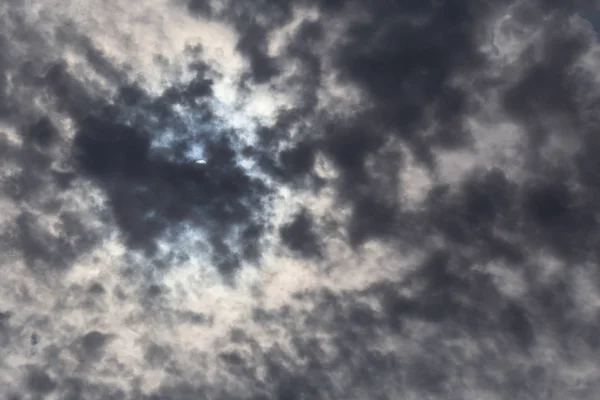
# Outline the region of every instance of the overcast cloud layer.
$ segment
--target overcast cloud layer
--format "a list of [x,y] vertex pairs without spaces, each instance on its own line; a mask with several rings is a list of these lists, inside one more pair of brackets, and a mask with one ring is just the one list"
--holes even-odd
[[145,0],[7,0],[0,2],[0,397],[10,399],[130,399],[143,400],[240,399],[250,400],[395,399],[499,400],[504,399],[596,399],[600,390],[600,157],[600,14],[591,1],[327,0]]

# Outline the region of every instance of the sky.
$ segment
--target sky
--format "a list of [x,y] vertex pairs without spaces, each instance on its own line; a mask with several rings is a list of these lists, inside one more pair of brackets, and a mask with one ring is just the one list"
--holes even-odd
[[454,0],[253,0],[8,0],[0,5],[0,396],[7,399],[242,400],[400,399],[405,400],[595,399],[600,389],[600,229],[600,46],[596,30],[599,9],[593,1],[527,0],[466,1]]

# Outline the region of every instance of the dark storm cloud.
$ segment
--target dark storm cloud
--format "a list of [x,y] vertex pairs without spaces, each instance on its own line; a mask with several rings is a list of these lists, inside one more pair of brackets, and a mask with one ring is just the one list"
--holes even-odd
[[252,24],[247,26],[246,30],[240,32],[241,39],[238,43],[238,50],[248,58],[250,63],[250,75],[253,80],[258,83],[263,83],[280,73],[275,61],[268,55],[265,47],[267,32],[264,28],[256,24]]
[[86,354],[90,356],[96,356],[102,349],[106,344],[110,336],[97,331],[91,331],[84,335],[81,339],[81,345]]
[[543,54],[539,60],[528,60],[533,57],[534,47],[526,52],[521,64],[525,67],[520,79],[507,90],[504,97],[504,105],[507,111],[524,124],[528,132],[533,150],[538,149],[548,138],[548,128],[543,125],[549,117],[566,119],[569,125],[576,126],[582,121],[579,115],[581,107],[577,92],[583,81],[574,70],[575,64],[584,52],[590,47],[592,39],[586,31],[574,32],[568,27],[567,22],[559,19],[553,23],[549,23],[541,28],[548,30],[539,49]]
[[[436,6],[432,2],[406,3],[402,2],[391,5],[385,2],[375,2],[365,9],[372,22],[348,29],[349,40],[336,54],[337,64],[345,78],[360,85],[370,97],[369,101],[374,109],[373,123],[379,117],[395,133],[411,141],[417,141],[416,129],[424,117],[428,107],[434,107],[439,114],[446,119],[461,116],[467,95],[452,87],[450,80],[454,74],[475,71],[482,66],[483,60],[476,47],[477,36],[482,11],[463,2],[450,1]],[[434,141],[439,141],[446,132],[436,132]],[[425,22],[417,24],[409,21],[425,17]],[[401,14],[406,19],[404,23],[398,20]]]
[[30,126],[25,129],[25,141],[28,145],[31,143],[40,147],[45,148],[50,147],[57,138],[59,134],[57,130],[53,125],[51,121],[46,117],[42,117],[36,122]]
[[[434,150],[440,148],[456,148],[470,145],[469,138],[461,120],[470,110],[468,92],[452,84],[452,79],[459,74],[474,74],[485,68],[485,60],[476,47],[486,6],[468,6],[462,2],[445,2],[439,5],[427,2],[413,3],[393,3],[376,1],[368,4],[353,4],[355,15],[362,15],[361,22],[345,26],[343,44],[330,50],[336,71],[343,82],[360,87],[364,91],[363,111],[344,120],[321,113],[310,116],[318,102],[316,94],[321,85],[321,55],[316,49],[325,28],[335,14],[324,13],[320,20],[302,23],[281,57],[295,61],[303,67],[289,81],[290,88],[301,92],[301,107],[294,112],[279,115],[291,126],[307,116],[319,122],[305,135],[311,138],[278,155],[285,176],[295,179],[311,172],[317,151],[327,155],[335,164],[340,174],[340,200],[353,204],[355,218],[350,228],[357,244],[368,237],[392,234],[398,205],[370,196],[375,186],[383,186],[380,178],[402,167],[400,158],[389,158],[388,163],[379,164],[376,171],[367,172],[365,162],[369,156],[379,157],[389,134],[407,143],[417,159],[435,169]],[[253,10],[254,18],[238,19],[248,11],[226,14],[225,18],[233,19],[244,44],[254,37],[255,46],[263,46],[268,36],[264,26],[257,30],[260,34],[244,35],[246,29],[255,29],[255,21],[269,21],[268,26],[274,28],[287,21],[290,13],[287,7],[275,2],[266,2]],[[426,139],[419,132],[432,118],[435,132]],[[319,6],[328,11],[338,10],[337,2],[321,2]],[[261,66],[267,71],[270,67],[270,62],[264,61]],[[380,211],[382,215],[380,219],[369,218]],[[261,80],[266,75],[261,73],[257,75]],[[391,197],[379,192],[380,197]]]
[[96,235],[84,227],[78,220],[76,216],[60,215],[60,221],[62,232],[57,236],[51,234],[46,227],[36,221],[35,216],[27,212],[23,212],[17,217],[13,234],[14,239],[8,242],[16,249],[20,249],[25,262],[30,268],[39,270],[45,266],[55,269],[67,269],[79,254],[91,249],[96,242]]
[[55,381],[44,371],[36,367],[32,367],[28,373],[27,380],[27,385],[31,392],[46,395],[55,390],[57,385]]
[[249,63],[249,73],[247,77],[257,83],[265,83],[281,73],[276,60],[267,53],[267,40],[273,28],[282,26],[292,18],[292,3],[269,0],[264,0],[249,4],[239,4],[235,7],[225,9],[224,14],[217,16],[232,23],[240,36],[236,48],[245,56]]
[[[535,242],[549,246],[561,255],[578,257],[591,251],[595,247],[597,223],[596,218],[597,184],[584,179],[590,174],[586,168],[595,158],[590,152],[593,144],[596,122],[590,117],[598,107],[597,96],[589,77],[576,66],[579,60],[596,40],[583,26],[575,28],[559,15],[540,28],[546,32],[541,41],[525,52],[525,57],[521,62],[523,72],[518,80],[504,92],[504,107],[525,130],[529,142],[528,153],[529,166],[538,176],[523,186],[520,204],[528,235]],[[541,151],[554,135],[561,140],[575,141],[581,148],[574,158],[561,162],[542,156]],[[551,129],[553,121],[560,122],[561,130],[557,132]],[[535,50],[542,54],[537,60],[532,57]]]
[[[259,252],[257,248],[262,231],[262,213],[267,187],[260,181],[251,177],[239,165],[234,132],[222,131],[204,99],[212,96],[212,79],[204,75],[206,67],[201,60],[195,60],[193,67],[198,75],[186,85],[173,86],[157,97],[150,96],[135,86],[122,84],[119,97],[112,102],[100,97],[99,89],[75,78],[60,61],[51,65],[42,76],[32,81],[37,87],[50,89],[58,106],[76,122],[76,134],[72,151],[74,157],[71,171],[54,171],[53,175],[61,190],[67,190],[74,178],[92,179],[107,195],[115,221],[132,247],[152,253],[158,236],[184,223],[207,233],[220,269],[231,272],[244,259],[257,259]],[[59,136],[48,118],[43,118],[23,128],[25,143],[20,157],[24,170],[9,180],[8,190],[17,201],[40,195],[42,182],[49,173],[53,155],[47,150]],[[53,246],[24,214],[18,225],[20,241],[28,259],[68,259],[71,253],[70,245],[77,254],[77,243],[58,242]],[[117,83],[120,79],[107,60],[91,47],[88,40],[81,40],[87,59],[97,72]],[[161,152],[150,149],[159,129],[174,129],[177,137]],[[191,145],[203,143],[207,165],[197,165],[186,155]],[[172,111],[174,105],[186,106],[200,125],[190,127]],[[239,253],[228,244],[228,240],[237,240],[242,249]],[[85,234],[74,231],[67,233],[65,240]],[[239,239],[234,237],[234,227],[241,227]]]
[[[99,232],[90,231],[82,221],[82,216],[63,208],[64,200],[60,197],[70,178],[62,172],[54,170],[52,163],[56,156],[58,146],[64,143],[56,128],[48,117],[42,116],[30,122],[23,122],[17,132],[23,144],[18,146],[8,140],[6,134],[0,146],[5,154],[3,161],[6,174],[1,184],[3,195],[11,199],[19,210],[18,215],[1,234],[4,248],[4,257],[9,257],[16,252],[21,254],[28,267],[40,271],[49,268],[64,270],[83,252],[90,250],[97,242]],[[55,219],[58,232],[52,232],[49,226],[39,221],[40,216],[49,216]]]
[[[366,95],[363,112],[342,121],[335,117],[314,116],[321,124],[308,135],[312,138],[281,152],[278,157],[284,176],[297,181],[297,177],[312,173],[316,153],[323,153],[332,160],[340,174],[340,200],[352,204],[353,217],[348,228],[357,245],[369,237],[402,236],[402,204],[383,199],[395,196],[374,189],[382,186],[380,178],[403,168],[401,157],[392,158],[374,171],[366,171],[366,159],[373,156],[379,159],[390,134],[409,146],[414,156],[432,170],[437,170],[436,152],[443,149],[470,148],[471,139],[463,124],[464,118],[477,110],[467,89],[455,85],[452,78],[468,75],[483,83],[488,64],[478,46],[485,19],[494,8],[451,1],[442,4],[405,2],[399,3],[375,2],[355,7],[366,16],[365,21],[346,27],[343,45],[333,50],[332,55],[342,80],[360,86]],[[487,255],[511,252],[513,256],[522,251],[503,249],[503,240],[491,231],[499,224],[539,244],[564,253],[573,241],[564,241],[575,234],[579,241],[593,230],[592,210],[582,210],[590,200],[571,193],[568,181],[562,193],[550,189],[542,205],[538,186],[554,186],[552,182],[533,182],[521,188],[507,180],[502,171],[495,171],[486,176],[471,176],[457,194],[439,209],[436,200],[422,216],[431,230],[441,230],[450,240],[474,243]],[[504,93],[503,104],[507,112],[524,126],[531,150],[529,165],[536,174],[546,168],[535,153],[548,135],[548,127],[542,123],[550,118],[563,118],[579,132],[586,123],[578,114],[589,106],[581,105],[580,94],[586,79],[574,70],[574,64],[594,40],[587,32],[570,27],[567,12],[582,9],[559,2],[541,2],[513,8],[514,19],[525,26],[547,15],[553,18],[539,27],[545,32],[541,41],[541,58],[533,60],[533,51],[525,51],[519,63],[522,67],[519,79],[506,89],[502,82],[490,83]],[[305,98],[313,95],[320,84],[312,80],[318,75],[319,57],[308,43],[319,38],[321,26],[327,17],[320,21],[304,23],[293,38],[285,57],[294,57],[310,67],[293,78],[306,90]],[[286,9],[267,3],[253,11],[257,20],[263,18],[277,26],[288,19]],[[563,214],[561,221],[549,222],[553,217],[544,214],[544,210]],[[254,37],[259,44],[266,41],[264,28],[259,36],[241,36],[245,40]],[[551,224],[564,233],[540,232]],[[421,131],[433,122],[433,133],[425,137]],[[237,20],[236,28],[243,32],[243,20]],[[281,115],[282,121],[290,117],[290,113]],[[279,17],[269,19],[270,12]]]
[[[300,368],[290,377],[271,376],[280,382],[281,398],[326,397],[328,371],[348,365],[356,388],[363,384],[373,396],[381,379],[405,381],[404,391],[446,398],[449,388],[460,388],[461,374],[474,367],[477,380],[490,384],[499,395],[536,397],[543,392],[551,393],[547,367],[519,367],[491,349],[482,348],[480,355],[466,362],[467,355],[445,342],[451,337],[477,341],[488,337],[510,354],[530,354],[542,335],[552,335],[569,351],[574,351],[567,343],[576,337],[575,331],[590,332],[596,324],[578,318],[566,270],[559,273],[560,283],[543,283],[533,270],[537,262],[531,254],[541,248],[562,260],[596,259],[597,225],[595,218],[598,180],[596,172],[597,123],[592,119],[598,104],[592,80],[575,67],[581,56],[596,42],[588,34],[569,25],[569,14],[580,6],[554,1],[532,3],[513,10],[515,21],[526,26],[551,15],[536,46],[542,52],[526,51],[518,62],[518,78],[510,84],[486,80],[487,61],[479,49],[479,35],[489,8],[453,1],[441,3],[377,2],[356,6],[370,18],[346,29],[345,44],[332,51],[343,80],[364,89],[364,112],[341,121],[335,117],[314,116],[322,125],[303,142],[278,154],[279,165],[290,182],[313,171],[316,153],[328,156],[340,173],[338,199],[353,206],[348,229],[355,245],[369,238],[415,240],[440,233],[446,248],[434,252],[404,281],[381,282],[361,293],[352,293],[347,298],[334,293],[319,299],[307,319],[333,333],[340,356],[336,364],[324,364],[324,354],[301,340],[307,333],[298,331],[297,351],[305,351],[308,368]],[[530,179],[517,183],[502,169],[473,170],[458,184],[436,183],[421,211],[404,210],[402,202],[390,202],[377,190],[382,175],[367,168],[368,157],[380,157],[390,135],[407,144],[416,159],[434,171],[438,168],[435,154],[444,149],[470,148],[471,140],[462,120],[476,110],[468,89],[453,85],[452,78],[471,75],[477,84],[501,92],[503,110],[524,129],[526,166]],[[430,339],[424,351],[411,357],[399,368],[400,356],[394,353],[384,354],[368,347],[368,340],[378,335],[402,338],[406,326],[417,320],[435,324],[443,333]],[[574,159],[575,172],[567,165],[555,165],[538,154],[551,133],[547,121],[564,119],[566,134],[583,146]],[[491,262],[503,262],[515,271],[524,271],[528,288],[523,299],[510,299],[498,289],[491,275],[475,266]],[[284,243],[296,251],[320,241],[305,211],[279,230]],[[383,313],[358,304],[356,299],[370,295],[382,302]],[[261,324],[291,318],[284,310],[277,316],[259,311]],[[597,343],[586,336],[582,348],[596,355]],[[310,65],[313,54],[296,51],[295,55]],[[501,381],[485,374],[493,370],[507,372]],[[424,137],[421,130],[433,121],[433,134]],[[400,158],[389,161],[399,170],[403,164]],[[306,74],[307,87],[317,87]],[[566,392],[580,390],[569,386],[560,389]],[[273,354],[271,363],[283,369]],[[264,43],[265,33],[253,37]],[[412,296],[400,294],[413,288]]]
[[[158,96],[151,96],[135,85],[126,83],[122,71],[93,46],[91,40],[69,28],[60,30],[60,38],[81,53],[95,72],[119,88],[117,99],[108,99],[100,87],[74,76],[63,61],[43,61],[34,57],[15,73],[11,55],[15,50],[10,41],[2,40],[3,51],[0,96],[2,108],[18,126],[23,146],[13,145],[3,133],[0,150],[4,156],[5,166],[13,171],[2,182],[3,194],[7,195],[20,207],[32,207],[42,216],[52,216],[58,212],[59,234],[54,233],[29,210],[23,210],[7,230],[2,233],[5,255],[20,253],[29,267],[37,271],[47,268],[66,270],[81,255],[89,251],[99,242],[100,232],[91,232],[80,220],[86,217],[61,210],[63,203],[62,194],[71,191],[77,185],[90,181],[97,185],[107,196],[112,216],[98,215],[106,222],[115,221],[131,248],[152,254],[160,235],[171,235],[190,228],[206,233],[210,248],[208,254],[222,273],[230,274],[245,260],[256,261],[261,257],[260,240],[264,230],[264,210],[267,187],[240,167],[235,132],[226,132],[220,126],[222,122],[215,119],[206,100],[212,96],[212,80],[196,48],[188,48],[192,68],[197,74],[188,84],[173,85]],[[73,157],[59,170],[50,167],[67,151],[65,141],[49,117],[42,115],[30,117],[31,99],[27,90],[50,93],[58,110],[70,116],[75,123],[76,136],[71,151]],[[161,151],[151,150],[151,143],[165,128],[177,132],[174,140]],[[196,165],[187,155],[191,144],[203,144],[207,166]],[[172,110],[175,105],[186,107],[198,125],[193,128]],[[33,34],[34,45],[43,44],[43,39]],[[12,76],[11,93],[7,84],[9,69]],[[20,113],[10,113],[16,106]]]
[[286,90],[296,94],[296,99],[293,111],[287,113],[283,118],[301,120],[307,115],[314,112],[319,103],[318,99],[317,92],[322,86],[323,74],[324,71],[322,57],[318,49],[322,44],[325,30],[323,21],[303,21],[295,32],[294,37],[286,47],[282,56],[291,65],[297,70],[302,71],[297,75],[295,74],[286,80],[285,85]]
[[[573,335],[576,329],[586,333],[596,325],[570,319],[568,289],[532,282],[531,295],[524,304],[506,297],[498,291],[488,275],[471,271],[460,255],[454,255],[451,250],[436,252],[406,280],[378,283],[364,290],[338,293],[328,291],[300,293],[298,299],[311,301],[312,307],[305,312],[285,311],[270,313],[260,312],[260,324],[284,323],[294,335],[294,350],[302,362],[290,365],[286,356],[275,349],[239,362],[249,362],[260,357],[266,360],[274,393],[286,393],[293,398],[338,398],[364,390],[372,396],[379,394],[384,398],[393,398],[393,382],[401,381],[400,393],[447,398],[449,393],[459,394],[470,384],[461,378],[471,377],[482,390],[491,389],[499,396],[515,395],[536,398],[541,392],[557,390],[565,392],[583,390],[564,382],[551,380],[549,366],[521,363],[522,358],[530,354],[539,336],[552,335],[566,346],[565,338]],[[432,334],[423,328],[422,336],[413,336],[412,326],[419,321],[425,321],[441,328]],[[598,346],[586,336],[584,349],[596,353]],[[378,346],[378,337],[398,344],[399,348]],[[325,345],[317,338],[320,332],[327,332],[333,340]],[[477,350],[465,348],[452,344],[462,340],[470,342]],[[332,380],[332,371],[348,378],[351,383]],[[409,351],[401,344],[409,342],[421,346],[418,351]],[[373,309],[373,299],[383,307],[383,312]],[[400,294],[416,287],[410,297]],[[498,376],[492,371],[504,371]],[[574,322],[578,327],[568,327]]]
[[307,142],[302,142],[289,149],[284,150],[280,152],[278,158],[283,170],[289,178],[300,177],[310,173],[313,170],[315,162],[315,151],[314,146]]
[[321,252],[320,245],[313,226],[313,221],[310,215],[306,210],[303,210],[294,216],[293,220],[280,228],[280,235],[283,243],[289,247],[289,248],[306,256],[315,256],[320,255]]
[[[436,148],[459,147],[469,144],[460,121],[467,111],[468,95],[463,90],[451,86],[451,79],[458,73],[476,70],[484,65],[482,57],[476,51],[476,38],[479,10],[471,10],[461,3],[447,2],[437,8],[427,4],[413,5],[406,4],[386,5],[376,2],[362,9],[370,18],[370,22],[347,28],[345,44],[334,52],[334,59],[343,79],[362,88],[368,97],[364,101],[365,111],[344,121],[333,119],[326,123],[318,141],[322,151],[332,159],[341,175],[341,199],[354,205],[353,219],[349,228],[356,244],[369,237],[393,234],[398,227],[399,204],[392,204],[382,198],[395,198],[395,194],[378,193],[374,188],[382,186],[381,178],[398,172],[402,166],[402,157],[389,158],[386,163],[377,165],[375,171],[367,172],[365,162],[369,156],[379,157],[389,134],[401,138],[411,149],[416,157],[431,168],[435,168],[434,152]],[[426,141],[418,131],[425,126],[428,109],[434,109],[434,135]],[[408,22],[412,18],[427,18],[426,22],[412,25]],[[407,20],[403,23],[397,20],[400,14]]]
[[191,13],[206,16],[210,16],[212,12],[212,8],[210,4],[210,0],[188,0],[187,5],[188,9]]
[[[196,62],[197,74],[189,84],[175,84],[157,96],[123,81],[118,69],[87,40],[74,41],[95,71],[119,87],[117,98],[107,99],[100,88],[75,76],[63,62],[31,66],[21,71],[22,85],[50,91],[59,110],[69,115],[75,124],[69,169],[54,170],[55,151],[64,140],[48,115],[20,121],[18,129],[24,144],[19,149],[4,137],[0,147],[8,169],[18,165],[3,185],[3,192],[19,206],[17,216],[2,242],[7,251],[17,249],[31,269],[47,264],[62,271],[100,239],[83,224],[83,215],[62,211],[57,199],[80,183],[92,184],[106,196],[111,215],[104,220],[117,225],[128,250],[142,250],[152,258],[159,240],[169,241],[188,228],[206,235],[213,263],[225,275],[236,270],[242,261],[261,258],[260,240],[267,231],[270,188],[239,165],[240,158],[250,157],[276,182],[315,189],[317,157],[324,156],[340,174],[333,181],[338,206],[349,206],[346,234],[357,254],[369,239],[405,250],[406,244],[428,254],[409,271],[402,254],[375,261],[382,273],[358,289],[302,290],[284,307],[256,308],[252,323],[288,343],[264,346],[250,329],[233,325],[225,346],[214,346],[215,364],[210,365],[192,349],[145,342],[142,368],[163,369],[167,377],[152,393],[144,394],[127,377],[130,390],[100,384],[84,366],[102,362],[119,332],[87,327],[73,339],[71,349],[83,366],[71,377],[49,346],[40,365],[23,367],[22,390],[37,397],[53,394],[61,398],[218,399],[399,398],[403,396],[458,399],[479,388],[502,397],[522,398],[591,396],[592,388],[582,389],[552,374],[551,366],[538,358],[547,342],[556,343],[557,354],[572,361],[600,356],[596,318],[581,318],[577,289],[577,273],[592,273],[597,261],[598,163],[597,84],[574,65],[596,40],[566,23],[573,6],[556,1],[541,1],[515,11],[516,24],[531,25],[552,14],[551,25],[541,28],[540,40],[515,63],[516,74],[497,81],[487,80],[488,62],[479,50],[480,35],[489,15],[507,4],[473,5],[458,1],[357,2],[345,6],[339,1],[304,1],[321,9],[320,21],[302,24],[278,59],[266,54],[271,31],[291,20],[293,4],[267,0],[225,9],[217,18],[230,22],[241,35],[237,48],[248,61],[248,84],[274,82],[284,74],[285,61],[298,61],[298,71],[284,82],[285,88],[296,87],[301,100],[281,115],[275,127],[259,130],[260,143],[246,149],[212,112],[208,100],[213,98],[213,78],[203,61]],[[472,170],[455,183],[435,182],[424,203],[415,210],[403,204],[397,180],[406,160],[387,147],[397,139],[430,171],[439,173],[438,152],[450,149],[469,149],[473,142],[463,120],[477,110],[470,88],[456,86],[454,77],[472,76],[475,88],[499,92],[502,111],[523,129],[525,165],[524,179],[518,181],[501,168]],[[291,251],[316,263],[329,256],[349,278],[361,279],[361,267],[326,253],[327,232],[305,208],[274,231]],[[325,56],[317,50],[330,22],[339,16],[344,40],[326,50],[342,83],[361,88],[361,106],[342,116],[320,108],[317,92],[321,87]],[[153,322],[159,315],[171,324],[210,325],[221,309],[186,312],[165,307],[170,288],[158,281],[135,286],[148,320],[140,327],[154,333],[162,328]],[[556,120],[581,147],[567,164],[545,159],[542,150]],[[522,278],[522,294],[508,296],[498,285],[489,268],[496,264]],[[13,310],[0,310],[0,344],[9,343],[11,329],[20,330]],[[535,255],[544,250],[560,264],[553,280],[541,278],[542,263]],[[190,256],[175,247],[164,258],[147,262],[154,268],[166,268]],[[80,287],[99,303],[115,296],[101,282]],[[25,98],[11,99],[5,73],[0,80],[0,114]],[[216,15],[209,2],[187,1],[191,14]],[[194,144],[202,144],[206,165],[195,164],[188,154]],[[52,234],[40,216],[56,216],[61,234]],[[188,378],[219,369],[215,382]],[[159,149],[154,146],[168,130],[176,137]],[[359,23],[342,19],[352,6]],[[189,124],[172,106],[180,106],[195,123]],[[177,357],[192,352],[192,369]],[[290,140],[290,129],[300,127],[299,139]],[[121,291],[119,306],[134,297]]]

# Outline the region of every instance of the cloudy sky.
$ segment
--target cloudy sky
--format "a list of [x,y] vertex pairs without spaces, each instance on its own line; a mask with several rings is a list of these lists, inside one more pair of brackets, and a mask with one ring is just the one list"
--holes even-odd
[[0,5],[0,397],[8,399],[239,400],[401,399],[405,400],[596,399],[600,388],[600,43],[594,27],[600,27],[600,16],[591,1],[529,0],[464,1],[458,0],[255,0],[7,0]]

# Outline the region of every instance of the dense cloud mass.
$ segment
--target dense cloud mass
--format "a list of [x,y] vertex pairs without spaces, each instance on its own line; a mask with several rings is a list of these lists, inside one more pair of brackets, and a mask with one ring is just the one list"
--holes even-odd
[[591,1],[468,1],[208,0],[150,0],[134,4],[124,0],[25,0],[0,3],[0,373],[0,397],[11,399],[109,399],[162,400],[211,399],[281,400],[336,399],[595,399],[600,389],[600,229],[600,8]]

